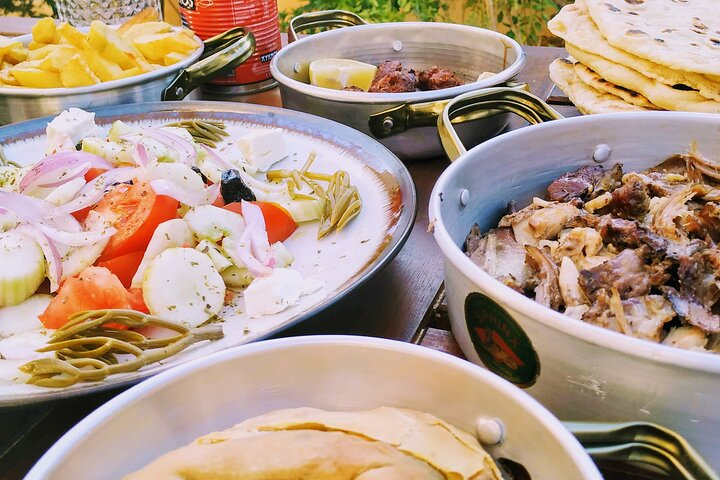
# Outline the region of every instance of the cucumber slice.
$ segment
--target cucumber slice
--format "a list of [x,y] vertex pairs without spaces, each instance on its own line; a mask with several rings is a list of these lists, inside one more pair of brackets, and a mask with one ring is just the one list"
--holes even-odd
[[82,149],[83,151],[95,154],[103,158],[114,165],[129,164],[135,163],[134,162],[132,155],[126,147],[116,142],[93,137],[89,137],[82,140]]
[[44,328],[38,317],[38,316],[44,312],[51,301],[53,296],[45,294],[36,294],[17,305],[0,308],[0,338],[20,334]]
[[232,288],[245,288],[253,282],[253,277],[247,268],[233,265],[232,266],[222,271],[221,275],[227,287]]
[[208,256],[192,248],[171,248],[158,255],[148,266],[143,279],[143,297],[151,314],[192,327],[200,325],[214,315],[218,314],[223,306],[226,290],[224,281]]
[[234,212],[210,205],[203,205],[190,210],[183,218],[188,224],[193,233],[198,240],[206,239],[216,243],[224,237],[233,236],[239,236],[243,231],[245,227],[245,223],[242,216]]
[[156,228],[146,249],[138,269],[133,278],[131,286],[134,288],[141,288],[145,271],[154,258],[167,249],[177,247],[189,246],[193,247],[196,243],[191,230],[183,219],[173,219],[162,223]]
[[39,245],[31,237],[12,231],[0,233],[0,277],[0,307],[10,306],[19,304],[34,294],[45,278],[45,261],[43,253]]
[[201,240],[195,248],[209,257],[216,268],[220,273],[234,265],[225,255],[224,255],[216,244],[207,240]]

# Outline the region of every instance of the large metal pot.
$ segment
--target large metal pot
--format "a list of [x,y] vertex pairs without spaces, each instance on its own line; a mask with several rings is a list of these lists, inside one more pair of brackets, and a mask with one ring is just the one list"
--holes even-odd
[[119,478],[173,449],[180,447],[209,432],[226,429],[244,419],[278,409],[308,406],[333,410],[367,409],[382,406],[404,407],[431,413],[471,432],[475,431],[477,420],[501,421],[503,442],[489,450],[493,456],[508,458],[523,465],[534,479],[598,480],[602,478],[580,445],[547,410],[517,388],[476,366],[445,354],[406,343],[362,337],[339,337],[332,336],[272,340],[229,350],[176,368],[138,385],[105,404],[72,429],[50,449],[27,476],[26,480],[82,478],[86,479]]
[[[442,155],[435,125],[437,116],[449,99],[466,92],[507,82],[517,76],[525,62],[525,55],[520,45],[510,38],[497,32],[469,26],[443,23],[389,23],[369,25],[350,12],[329,11],[308,14],[292,19],[291,39],[298,31],[323,26],[357,26],[324,32],[303,38],[282,49],[272,60],[271,73],[278,82],[284,107],[314,114],[335,120],[377,137],[394,153],[404,159],[416,159]],[[394,59],[413,69],[423,69],[436,65],[450,69],[471,82],[457,87],[434,91],[386,94],[333,90],[309,85],[308,65],[313,61],[327,58],[345,58],[375,64]],[[508,116],[500,113],[459,129],[464,141],[473,145],[500,132],[507,124]],[[474,81],[484,71],[496,72],[495,76],[479,81]],[[409,127],[420,126],[405,133]]]
[[[0,125],[10,124],[34,118],[57,114],[70,107],[88,108],[135,103],[154,102],[160,100],[179,100],[183,98],[195,88],[214,76],[235,68],[251,56],[255,47],[255,40],[252,34],[241,27],[237,27],[203,42],[197,36],[198,49],[191,55],[178,63],[136,76],[84,87],[68,88],[34,88],[0,87]],[[31,34],[16,38],[26,45],[32,39]]]
[[675,153],[686,151],[691,142],[696,142],[700,151],[711,157],[720,154],[720,116],[709,114],[654,112],[597,115],[557,120],[510,132],[465,152],[449,122],[459,109],[466,112],[480,106],[500,108],[505,104],[534,122],[559,116],[548,107],[532,109],[541,103],[538,98],[512,91],[513,97],[524,96],[518,103],[508,99],[506,90],[463,96],[450,103],[438,125],[451,158],[460,156],[441,176],[432,193],[429,216],[436,240],[444,255],[447,301],[453,331],[467,359],[484,366],[521,386],[562,419],[609,421],[643,420],[661,423],[681,433],[701,451],[715,468],[720,470],[720,417],[717,411],[717,400],[720,396],[720,355],[678,349],[630,337],[571,319],[539,304],[494,279],[477,266],[461,250],[465,238],[474,222],[484,231],[496,226],[508,201],[515,200],[519,206],[529,204],[533,196],[543,197],[547,185],[562,174],[597,161],[622,162],[626,171],[644,170]]

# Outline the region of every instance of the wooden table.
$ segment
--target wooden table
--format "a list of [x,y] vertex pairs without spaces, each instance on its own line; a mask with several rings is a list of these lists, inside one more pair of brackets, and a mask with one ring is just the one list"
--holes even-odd
[[[438,177],[447,165],[447,158],[438,158],[407,165],[417,186],[419,206],[415,227],[404,248],[390,264],[370,282],[359,288],[340,302],[316,317],[281,333],[281,337],[320,334],[348,334],[381,337],[416,343],[462,356],[450,332],[442,311],[441,298],[443,275],[442,257],[431,234],[427,230],[427,206],[432,187]],[[0,410],[0,479],[11,480],[21,478],[47,449],[72,426],[121,390],[116,390],[48,405],[40,405]],[[527,47],[527,66],[520,75],[520,80],[527,82],[533,93],[544,99],[548,97],[554,85],[547,75],[549,62],[564,55],[564,50],[556,48]],[[578,115],[577,110],[570,106],[556,106],[559,111],[567,116]],[[278,103],[279,99],[277,93],[262,97],[265,103]],[[521,121],[513,121],[511,128],[517,128],[523,125]],[[638,478],[630,477],[613,475],[613,478]]]

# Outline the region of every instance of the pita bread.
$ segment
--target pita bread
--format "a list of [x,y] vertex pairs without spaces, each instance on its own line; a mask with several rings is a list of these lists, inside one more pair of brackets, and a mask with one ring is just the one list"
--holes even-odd
[[610,44],[622,50],[674,69],[709,75],[720,76],[720,5],[717,0],[585,0],[591,17]]
[[474,437],[434,416],[429,414],[406,409],[381,407],[373,410],[349,412],[334,412],[311,408],[301,408],[281,410],[247,420],[224,432],[220,432],[220,437],[214,434],[201,438],[199,442],[215,441],[219,438],[225,438],[239,432],[308,429],[346,432],[392,445],[401,451],[426,462],[434,468],[444,473],[448,480],[499,480],[503,478],[491,458]]
[[584,114],[593,114],[623,112],[633,112],[646,110],[644,108],[626,103],[622,98],[606,93],[601,92],[589,86],[580,80],[576,74],[573,62],[565,59],[556,59],[549,66],[550,76],[553,81],[568,97],[578,109]]
[[548,22],[548,28],[555,35],[574,45],[581,45],[583,50],[603,57],[611,61],[636,70],[648,77],[669,85],[683,84],[699,91],[699,93],[707,98],[720,101],[720,78],[672,69],[616,48],[609,44],[590,17],[585,6],[584,0],[576,0],[575,4],[564,6],[557,15]]
[[407,455],[390,445],[339,432],[326,432],[310,430],[271,432],[243,432],[230,439],[213,443],[195,443],[166,454],[142,469],[123,478],[127,480],[168,480],[191,479],[197,480],[232,479],[255,480],[286,479],[331,480],[404,480],[408,479],[435,480],[445,480],[444,475],[423,461]]
[[605,80],[586,66],[578,62],[574,64],[575,73],[582,82],[595,89],[601,92],[610,94],[619,97],[627,103],[651,110],[657,110],[658,108],[641,95],[633,91],[615,85]]
[[695,91],[679,90],[645,76],[633,69],[611,62],[604,58],[585,51],[572,44],[566,43],[566,49],[576,59],[590,68],[607,81],[611,82],[618,86],[640,93],[656,106],[668,110],[714,113],[720,113],[720,102],[705,98]]

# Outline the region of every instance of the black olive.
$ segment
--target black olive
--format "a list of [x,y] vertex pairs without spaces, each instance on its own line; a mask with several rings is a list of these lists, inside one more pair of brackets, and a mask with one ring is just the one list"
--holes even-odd
[[208,179],[197,166],[191,166],[191,169],[200,176],[202,180],[206,185],[209,183]]
[[223,172],[221,182],[221,194],[224,201],[227,204],[243,200],[248,201],[256,201],[256,197],[252,190],[243,182],[238,170],[233,169]]
[[82,141],[78,142],[75,146],[75,149],[78,151],[82,151]]

